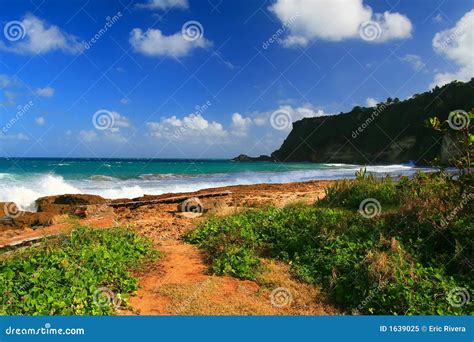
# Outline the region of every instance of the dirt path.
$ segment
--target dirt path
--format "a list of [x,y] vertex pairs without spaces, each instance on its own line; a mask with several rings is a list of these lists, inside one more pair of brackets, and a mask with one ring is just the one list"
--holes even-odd
[[[204,261],[204,255],[195,247],[177,240],[164,241],[159,250],[165,253],[165,257],[154,265],[140,279],[140,288],[136,296],[130,299],[131,310],[120,314],[161,315],[184,315],[188,314],[213,315],[294,315],[308,314],[325,315],[335,313],[334,309],[320,301],[317,290],[310,286],[292,280],[287,266],[268,261],[265,263],[269,270],[262,278],[255,282],[225,276],[220,277],[207,274],[207,266]],[[271,295],[276,288],[280,290]]]
[[[176,204],[162,204],[164,205],[144,206],[133,210],[123,209],[116,211],[121,222],[132,225],[139,233],[152,239],[164,256],[148,269],[139,275],[139,289],[136,296],[130,298],[130,309],[118,313],[128,315],[134,314],[145,315],[325,315],[337,313],[335,309],[324,302],[318,290],[312,286],[298,282],[291,277],[288,265],[269,260],[263,261],[268,271],[254,281],[242,280],[226,276],[214,276],[209,274],[208,265],[202,252],[194,246],[181,241],[180,237],[195,226],[203,217],[190,219],[176,214]],[[204,205],[214,215],[226,215],[246,207],[272,204],[280,206],[296,201],[312,203],[319,197],[324,196],[324,189],[329,182],[316,182],[226,187],[213,190],[227,190],[232,192],[231,196],[215,199],[203,200]],[[152,196],[143,198],[149,200]]]

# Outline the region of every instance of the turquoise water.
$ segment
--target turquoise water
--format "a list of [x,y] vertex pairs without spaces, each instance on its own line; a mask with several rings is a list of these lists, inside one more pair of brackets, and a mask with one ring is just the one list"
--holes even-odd
[[168,175],[172,174],[189,175],[246,172],[281,172],[299,170],[312,170],[330,168],[329,164],[299,163],[248,162],[236,162],[228,160],[205,160],[155,159],[113,159],[109,160],[89,159],[0,159],[0,173],[14,173],[18,175],[29,175],[33,173],[54,173],[62,176],[66,179],[81,179],[93,176],[107,176],[122,179],[138,178],[148,175]]
[[[108,198],[131,198],[149,194],[159,194],[173,192],[183,192],[230,185],[270,183],[281,183],[325,179],[352,178],[360,165],[301,163],[246,162],[236,162],[229,160],[123,159],[100,160],[96,159],[0,159],[0,201],[13,201],[24,209],[35,210],[35,199],[44,196],[72,193],[81,193],[96,194]],[[388,174],[393,175],[411,174],[418,169],[408,165],[384,165],[382,166],[368,166],[367,171],[382,175]]]

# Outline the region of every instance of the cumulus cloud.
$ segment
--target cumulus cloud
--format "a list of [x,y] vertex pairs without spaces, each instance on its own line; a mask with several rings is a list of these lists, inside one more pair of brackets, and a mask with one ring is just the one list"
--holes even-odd
[[436,74],[430,88],[443,85],[454,80],[467,81],[471,79],[474,75],[474,9],[464,15],[456,24],[454,27],[437,33],[434,37],[432,43],[434,51],[448,60],[454,63],[457,70],[453,72],[444,72]]
[[8,88],[13,86],[17,86],[19,84],[18,80],[14,77],[9,75],[4,74],[0,74],[0,89]]
[[21,21],[15,24],[17,32],[21,36],[15,36],[15,39],[7,44],[3,41],[0,41],[0,49],[9,52],[21,54],[45,54],[54,51],[61,51],[67,53],[74,54],[81,53],[84,48],[78,37],[65,32],[57,26],[48,24],[48,23],[33,15],[27,13]]
[[46,97],[51,97],[54,95],[55,89],[51,87],[46,87],[42,88],[37,88],[35,92],[35,93],[37,96]]
[[371,7],[364,5],[363,0],[278,0],[268,9],[279,18],[282,23],[287,23],[289,34],[283,40],[283,46],[307,45],[311,40],[320,39],[331,41],[340,41],[348,39],[362,39],[360,32],[361,26],[369,21],[373,22],[377,34],[376,39],[371,39],[372,42],[383,42],[395,39],[405,39],[411,37],[412,24],[406,16],[396,12],[373,13]]
[[17,140],[26,141],[30,140],[28,136],[23,133],[13,134],[7,135],[9,134],[3,134],[3,132],[1,132],[0,135],[0,140]]
[[37,117],[35,120],[35,122],[36,124],[41,126],[45,124],[45,120],[44,117]]
[[119,132],[121,128],[131,128],[132,126],[129,119],[125,116],[115,111],[110,112],[113,118],[113,124],[108,130],[113,133]]
[[160,122],[148,122],[147,126],[149,130],[149,135],[158,138],[165,138],[171,140],[179,140],[184,139],[188,141],[212,143],[219,139],[227,137],[228,133],[224,128],[222,124],[214,121],[209,121],[199,114],[190,114],[181,119],[180,119],[175,116],[161,118]]
[[188,0],[149,0],[148,2],[141,4],[137,4],[138,9],[139,8],[145,8],[155,10],[167,10],[172,8],[185,9],[189,8],[189,5]]
[[134,28],[130,34],[129,41],[135,51],[148,56],[159,56],[182,57],[186,56],[196,49],[209,47],[213,44],[201,35],[195,39],[186,39],[180,31],[176,33],[168,36],[162,33],[162,31],[158,29],[149,29],[145,32],[138,28]]
[[366,99],[366,103],[367,107],[374,107],[380,102],[377,99],[370,97]]
[[98,135],[96,131],[92,130],[81,130],[79,133],[79,139],[87,143],[98,141]]
[[[270,119],[273,113],[277,112],[286,114],[289,119],[293,122],[309,117],[315,117],[329,115],[321,109],[317,109],[313,106],[308,104],[297,107],[294,107],[290,105],[281,105],[276,109],[272,111],[254,113],[254,123],[258,126],[270,125]],[[291,129],[291,125],[289,125],[288,129]]]
[[402,61],[409,64],[415,71],[419,71],[423,69],[425,66],[425,64],[420,56],[413,54],[407,54],[401,58],[399,59]]
[[250,127],[252,124],[252,119],[248,117],[244,117],[240,114],[235,112],[232,116],[231,131],[232,134],[238,137],[243,137],[247,136],[248,131]]

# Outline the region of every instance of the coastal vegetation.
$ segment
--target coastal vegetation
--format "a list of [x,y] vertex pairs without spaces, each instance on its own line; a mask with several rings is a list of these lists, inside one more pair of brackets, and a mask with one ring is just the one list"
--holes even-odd
[[98,229],[77,225],[70,233],[47,239],[40,246],[18,251],[11,255],[2,255],[0,266],[0,315],[99,315],[110,314],[119,307],[126,307],[128,295],[138,289],[138,280],[131,272],[158,256],[150,241],[129,229],[121,227]]
[[474,304],[467,298],[474,288],[474,247],[473,177],[471,173],[455,175],[442,172],[434,174],[419,173],[412,178],[402,177],[397,181],[388,178],[378,179],[362,170],[354,180],[343,180],[328,188],[326,197],[313,205],[295,204],[283,208],[271,207],[248,209],[230,216],[209,218],[186,236],[186,240],[197,245],[207,253],[211,270],[215,274],[226,274],[245,279],[256,279],[264,269],[261,258],[274,258],[290,264],[295,277],[305,282],[321,287],[330,301],[350,313],[371,314],[473,314]]
[[[474,108],[474,78],[468,82],[455,81],[442,87],[436,87],[430,91],[415,95],[405,100],[389,98],[373,107],[356,106],[349,112],[336,115],[307,118],[294,122],[292,130],[279,149],[273,152],[270,157],[249,158],[253,160],[262,160],[266,158],[277,161],[307,161],[325,163],[373,164],[388,163],[404,163],[411,161],[418,165],[426,165],[436,160],[445,165],[451,165],[452,157],[456,156],[458,149],[452,142],[456,132],[452,129],[448,131],[434,130],[424,123],[434,115],[443,123],[453,111],[468,111]],[[235,160],[249,160],[248,156],[240,156]]]

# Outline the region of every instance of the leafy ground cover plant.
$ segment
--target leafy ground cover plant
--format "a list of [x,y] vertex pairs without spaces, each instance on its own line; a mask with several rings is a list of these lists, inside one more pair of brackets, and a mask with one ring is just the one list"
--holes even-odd
[[158,255],[150,241],[138,235],[130,229],[119,227],[104,229],[94,229],[78,225],[68,234],[64,234],[56,238],[49,239],[39,246],[16,252],[10,256],[2,256],[0,267],[0,315],[97,315],[110,314],[120,305],[125,306],[129,294],[138,289],[138,282],[131,272]]
[[[217,274],[227,274],[253,280],[263,269],[260,265],[260,257],[275,258],[290,263],[295,275],[302,280],[322,287],[330,300],[348,311],[366,314],[473,314],[474,304],[467,298],[472,295],[474,278],[472,264],[473,256],[474,234],[472,202],[465,194],[472,194],[472,186],[443,173],[429,175],[420,173],[411,180],[405,177],[397,182],[387,178],[381,180],[361,172],[355,180],[341,182],[328,189],[328,197],[313,205],[291,205],[281,209],[272,207],[248,210],[222,218],[210,218],[188,234],[185,239],[199,246],[207,252],[212,271]],[[359,203],[368,197],[380,199],[382,211],[375,216],[370,218],[359,214]]]

